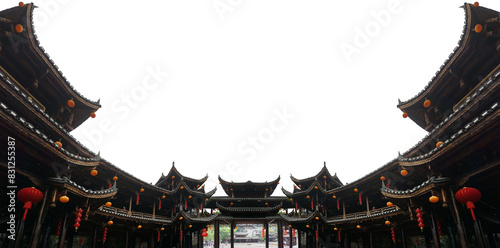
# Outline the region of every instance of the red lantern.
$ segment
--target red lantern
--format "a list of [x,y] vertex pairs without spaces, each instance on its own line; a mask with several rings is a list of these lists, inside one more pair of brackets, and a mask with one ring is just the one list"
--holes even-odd
[[23,220],[25,220],[26,215],[29,209],[31,209],[33,203],[34,204],[35,204],[39,202],[43,199],[43,195],[41,191],[33,187],[28,187],[30,188],[24,188],[19,191],[17,195],[18,199],[22,202],[24,202],[24,206],[23,207],[25,210],[22,221]]
[[362,205],[362,195],[360,192],[359,197],[359,205]]
[[340,204],[338,199],[337,201],[337,208],[339,211],[340,208]]
[[402,116],[404,117],[402,118],[407,118],[408,117],[408,113],[406,112],[404,112]]
[[316,240],[320,239],[319,238],[319,235],[317,230],[316,232]]
[[292,229],[292,236],[295,236],[296,234],[296,229]]
[[206,232],[202,232],[202,236],[205,237],[209,236],[208,235],[208,233]]
[[68,100],[67,103],[68,107],[73,108],[75,106],[75,102],[72,100]]
[[481,195],[480,191],[474,188],[466,187],[464,187],[464,188],[457,191],[455,195],[455,197],[459,202],[464,203],[465,203],[468,209],[470,209],[473,219],[474,220],[476,220],[475,215],[473,209],[475,208],[474,203],[480,200],[481,196]]
[[140,197],[138,192],[137,194],[136,197],[136,205],[139,204]]
[[77,210],[76,217],[74,226],[75,228],[75,232],[79,229],[77,228],[81,226],[80,225],[82,214],[80,214],[84,211],[80,208]]
[[479,5],[479,3],[478,2],[474,2],[474,7],[478,7]]
[[391,233],[392,239],[395,244],[396,241],[396,236],[394,227],[391,227]]
[[160,239],[160,231],[158,231],[157,234],[157,240],[159,243]]
[[90,112],[90,117],[93,118],[97,117],[96,116],[96,115],[93,111],[91,114]]
[[24,3],[23,2],[19,2],[19,7],[24,7]]
[[311,210],[314,210],[314,203],[311,199]]
[[187,208],[187,201],[185,201],[184,206],[184,210],[188,209]]
[[421,210],[418,208],[414,211],[418,214],[416,215],[418,219],[417,220],[418,224],[419,223],[418,225],[421,229],[422,232],[424,227],[425,226],[423,222],[425,221],[422,218],[423,215]]
[[430,107],[431,103],[431,101],[429,100],[425,100],[423,104],[424,107],[426,108]]
[[296,202],[296,207],[295,207],[297,211],[299,209],[298,204],[298,202]]
[[338,241],[341,242],[341,232],[339,229],[338,234]]
[[107,227],[105,227],[103,233],[103,244],[106,240],[107,236]]
[[53,234],[57,237],[60,236],[61,229],[62,225],[62,219],[59,219],[57,224],[55,234]]
[[158,209],[161,210],[161,205],[162,203],[160,199],[158,206]]

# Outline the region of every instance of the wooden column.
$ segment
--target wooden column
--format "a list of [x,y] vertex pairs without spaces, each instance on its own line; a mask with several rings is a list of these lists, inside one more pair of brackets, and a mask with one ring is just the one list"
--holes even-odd
[[466,241],[463,227],[459,212],[457,207],[456,202],[454,195],[454,194],[451,188],[449,188],[451,201],[451,204],[454,210],[456,216],[457,224],[456,222],[457,227],[458,235],[460,246],[462,248],[467,248],[468,246]]
[[157,218],[155,216],[156,201],[155,199],[153,203],[152,220],[153,219]]
[[373,235],[371,227],[369,230],[369,247],[372,248],[373,248]]
[[130,229],[126,228],[125,244],[125,248],[128,248],[129,246],[129,230]]
[[289,248],[293,248],[293,234],[292,236],[293,232],[293,228],[289,226]]
[[345,201],[342,203],[343,207],[343,219],[346,219],[345,202]]
[[41,207],[39,212],[37,221],[35,226],[35,230],[33,236],[32,245],[31,243],[31,248],[36,248],[38,247],[38,243],[41,231],[42,224],[44,213],[46,210],[46,204],[48,191],[48,187],[47,189],[45,189]]
[[[95,248],[96,248],[97,242],[97,236],[98,226],[99,225],[95,224],[93,236],[92,241],[92,246],[90,247]],[[127,236],[127,242],[128,240],[128,235]],[[128,246],[125,247],[128,248]],[[128,234],[128,230],[127,233]]]
[[214,224],[214,248],[220,248],[220,242],[219,225],[219,220],[216,220]]
[[129,204],[128,215],[132,215],[132,198],[133,200],[132,196],[133,197],[131,194]]
[[439,238],[438,235],[435,221],[434,217],[434,213],[431,212],[430,214],[431,220],[431,230],[433,239],[434,247],[435,248],[440,248]]
[[478,220],[473,220],[475,233],[476,238],[479,248],[484,248],[486,247],[484,241],[484,236],[479,226],[479,224]]
[[406,248],[406,245],[405,234],[403,226],[402,225],[400,226],[401,232],[402,248]]
[[64,214],[64,219],[63,219],[61,232],[59,240],[58,248],[64,248],[64,247],[66,236],[68,225],[68,210],[66,210]]
[[296,233],[297,237],[297,240],[298,248],[302,248],[301,241],[302,239],[301,235],[301,231],[297,229]]
[[366,203],[367,215],[370,215],[369,200],[367,196],[366,198]]
[[265,247],[268,248],[269,248],[269,225],[267,221],[266,220],[265,227]]
[[234,248],[234,233],[235,225],[234,220],[232,223],[231,221],[230,230],[231,240],[230,244],[231,246],[229,247]]
[[283,245],[283,230],[282,221],[280,220],[278,220],[277,227],[278,229],[277,230],[278,240],[277,238],[278,244],[278,248],[284,248]]

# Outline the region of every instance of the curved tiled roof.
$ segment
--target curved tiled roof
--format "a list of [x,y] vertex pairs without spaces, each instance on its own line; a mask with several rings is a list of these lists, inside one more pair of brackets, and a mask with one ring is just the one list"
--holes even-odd
[[308,178],[302,179],[298,179],[290,175],[291,180],[296,184],[298,185],[299,184],[302,182],[311,181],[316,180],[320,175],[324,173],[333,181],[339,184],[340,185],[342,185],[342,183],[339,179],[335,173],[333,176],[332,176],[328,170],[325,163],[321,171],[314,176]]
[[179,212],[175,215],[173,219],[161,218],[153,218],[143,217],[132,215],[125,214],[120,212],[116,212],[113,208],[101,206],[94,212],[98,214],[103,214],[109,216],[113,216],[117,218],[131,220],[140,222],[144,222],[162,224],[171,224],[175,222],[180,216]]
[[70,134],[62,125],[57,122],[46,113],[44,111],[40,106],[21,90],[16,84],[12,82],[13,78],[12,78],[0,71],[0,78],[4,81],[20,96],[31,106],[35,109],[38,114],[48,123],[52,125],[61,133],[73,142],[75,143],[86,152],[95,156],[97,155],[86,147]]
[[58,67],[50,57],[45,51],[41,45],[35,32],[33,18],[33,10],[36,6],[32,3],[28,3],[30,4],[25,4],[26,12],[27,31],[30,38],[29,41],[32,45],[35,50],[37,51],[44,61],[48,61],[47,65],[58,77],[69,92],[74,93],[74,96],[81,99],[83,103],[87,104],[90,108],[98,109],[100,106],[99,101],[94,101],[90,100],[77,91],[69,82]]
[[257,212],[264,213],[276,211],[277,211],[283,207],[282,203],[272,207],[227,207],[220,205],[217,201],[216,203],[216,207],[222,211],[232,212],[236,212],[255,213]]
[[463,8],[465,13],[465,18],[462,33],[459,40],[457,45],[447,59],[443,63],[435,74],[428,83],[418,94],[411,98],[398,104],[398,107],[408,104],[421,98],[424,94],[432,89],[435,85],[436,81],[440,78],[440,74],[448,69],[453,62],[455,57],[459,55],[464,49],[462,45],[467,42],[471,30],[467,27],[471,25],[467,23],[470,22],[469,13],[471,4],[464,4]]
[[169,172],[165,177],[162,173],[162,175],[155,185],[160,185],[172,177],[170,176],[178,176],[182,180],[190,181],[195,183],[202,184],[208,179],[208,174],[204,177],[200,179],[194,179],[183,175],[176,169],[175,165],[172,165],[172,167]]
[[114,196],[117,192],[118,190],[116,186],[116,182],[113,184],[111,188],[102,190],[95,190],[87,189],[84,187],[71,180],[64,176],[60,178],[58,178],[52,177],[47,179],[47,181],[58,184],[64,184],[64,188],[65,188],[71,191],[72,193],[89,198],[106,198]]
[[447,146],[453,143],[453,141],[458,140],[464,136],[471,135],[467,132],[470,130],[483,120],[489,115],[493,113],[499,106],[499,102],[495,102],[490,108],[486,110],[479,116],[475,118],[470,122],[450,136],[450,138],[444,141],[442,145],[438,149],[437,147],[426,153],[425,154],[413,157],[401,157],[403,156],[398,157],[399,164],[402,166],[411,166],[422,165],[427,163],[432,160],[440,154],[450,149]]
[[433,177],[432,177],[419,185],[418,185],[411,189],[403,190],[396,190],[387,188],[385,185],[381,188],[381,191],[384,196],[392,198],[409,198],[421,195],[427,192],[433,188],[435,184],[441,184],[445,183],[450,182],[450,178],[444,177],[439,178]]
[[362,221],[374,219],[378,219],[393,215],[399,214],[403,214],[404,212],[403,210],[394,206],[395,207],[388,208],[384,211],[380,213],[371,214],[367,214],[363,216],[358,216],[349,218],[341,219],[326,220],[325,223],[330,224],[338,224],[348,222],[358,221]]

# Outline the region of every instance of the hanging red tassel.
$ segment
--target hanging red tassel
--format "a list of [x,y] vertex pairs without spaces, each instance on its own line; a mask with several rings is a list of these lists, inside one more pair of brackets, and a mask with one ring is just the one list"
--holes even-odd
[[105,227],[103,233],[103,240],[102,238],[104,244],[105,240],[106,242],[107,236],[107,227]]
[[287,230],[285,228],[284,232],[284,236],[287,236]]
[[419,237],[416,238],[417,246],[418,248],[420,245]]
[[61,236],[60,235],[62,224],[62,219],[59,219],[57,223],[56,230],[54,236],[59,237],[57,236]]
[[438,234],[440,237],[444,236],[444,233],[442,232],[442,228],[439,218],[438,220],[437,218],[436,223]]
[[112,186],[111,182],[109,185],[108,183],[108,189],[112,187]]
[[391,227],[391,234],[392,240],[395,244],[396,240],[396,237],[394,227]]
[[160,239],[160,231],[158,231],[157,234],[157,240],[159,243]]
[[184,239],[183,238],[183,231],[180,231],[180,240]]
[[136,205],[139,204],[139,200],[140,198],[139,193],[137,193],[136,198]]
[[338,241],[341,242],[341,232],[339,229],[338,234]]
[[265,227],[263,227],[262,230],[262,237],[265,238]]
[[203,209],[203,203],[200,203],[200,211],[204,210]]
[[294,236],[295,238],[296,233],[296,229],[292,229],[292,236]]
[[338,199],[337,202],[337,209],[340,210],[340,204]]
[[184,204],[184,210],[187,210],[187,199]]
[[363,194],[359,193],[359,205],[362,205],[362,195]]
[[424,226],[425,226],[423,222],[424,222],[423,217],[422,219],[423,215],[424,214],[422,214],[420,209],[418,208],[414,211],[418,214],[416,215],[418,219],[417,220],[418,224],[419,223],[418,225],[421,229],[422,233],[423,231]]
[[311,199],[311,210],[314,210],[314,203]]
[[158,209],[161,210],[161,204],[162,204],[161,200],[159,200]]
[[296,202],[296,207],[295,207],[297,211],[299,209],[298,204],[298,202]]
[[316,231],[316,240],[318,240],[319,236],[318,231]]

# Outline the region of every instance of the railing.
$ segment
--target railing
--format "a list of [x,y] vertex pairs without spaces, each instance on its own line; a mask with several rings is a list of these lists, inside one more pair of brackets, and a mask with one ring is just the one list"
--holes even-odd
[[157,215],[156,214],[153,218],[153,215],[148,213],[137,212],[131,211],[131,214],[129,214],[129,211],[125,209],[122,209],[113,207],[101,206],[100,209],[103,210],[117,214],[121,214],[133,217],[140,218],[158,219],[163,220],[169,220],[171,219],[165,216]]
[[0,65],[0,73],[7,77],[6,81],[13,83],[22,93],[20,94],[23,94],[27,96],[29,102],[30,100],[34,103],[33,104],[38,105],[42,111],[45,111],[45,106],[42,104],[29,92],[13,77],[3,68]]
[[376,214],[384,214],[394,210],[398,210],[399,209],[397,206],[393,206],[391,207],[386,207],[370,210],[369,212],[365,211],[353,213],[346,214],[345,217],[345,219],[343,215],[339,215],[327,218],[329,219],[327,220],[335,220],[350,219],[364,217],[369,217]]

